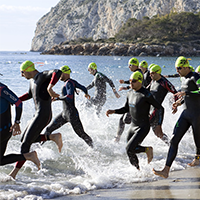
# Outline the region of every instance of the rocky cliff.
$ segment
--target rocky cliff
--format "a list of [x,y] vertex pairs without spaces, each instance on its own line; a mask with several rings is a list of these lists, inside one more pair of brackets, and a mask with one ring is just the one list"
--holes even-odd
[[65,41],[75,40],[78,38],[93,38],[93,40],[109,38],[114,36],[118,32],[121,27],[129,18],[133,18],[142,19],[143,16],[151,17],[157,14],[165,14],[169,13],[172,9],[178,12],[187,11],[196,13],[200,11],[200,0],[61,0],[56,6],[52,8],[50,12],[45,15],[38,21],[37,26],[35,31],[35,35],[32,41],[31,51],[43,51],[47,50],[51,48],[55,45]]

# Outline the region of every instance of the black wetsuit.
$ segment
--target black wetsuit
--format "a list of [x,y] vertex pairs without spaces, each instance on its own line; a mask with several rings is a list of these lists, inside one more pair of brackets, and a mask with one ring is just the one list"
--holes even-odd
[[93,147],[93,143],[91,137],[85,133],[82,124],[80,120],[78,111],[75,106],[75,94],[76,88],[78,88],[82,90],[85,94],[87,94],[87,90],[84,86],[80,84],[76,81],[72,79],[68,79],[65,83],[62,89],[62,96],[59,97],[59,99],[63,101],[63,109],[62,113],[59,114],[46,129],[46,130],[45,134],[49,135],[50,134],[55,130],[59,128],[65,124],[65,123],[70,122],[73,128],[77,135],[83,139],[89,146]]
[[150,75],[150,71],[148,70],[146,70],[143,74],[143,86],[146,87],[150,84],[152,80]]
[[126,148],[128,156],[129,156],[130,163],[138,168],[139,168],[139,162],[137,157],[136,154],[137,153],[145,152],[145,147],[144,147],[140,145],[149,132],[150,128],[149,118],[149,114],[150,106],[152,105],[158,109],[159,109],[159,124],[161,124],[163,119],[164,110],[162,106],[154,99],[152,95],[148,90],[143,87],[138,91],[130,90],[128,93],[127,97],[127,101],[124,107],[115,110],[115,113],[120,114],[130,112],[132,121],[131,122],[131,126],[128,133],[127,141],[128,143]]
[[[28,125],[27,126],[23,134],[22,139],[22,143],[21,152],[24,153],[30,152],[29,151],[32,143],[38,142],[45,141],[45,137],[41,135],[40,134],[45,127],[50,121],[52,117],[51,100],[51,98],[47,90],[47,88],[50,83],[54,85],[56,84],[60,77],[62,73],[61,71],[56,69],[56,70],[45,71],[43,72],[38,72],[30,81],[30,87],[29,92],[19,98],[23,101],[33,98],[35,106],[35,114]],[[23,164],[24,163],[18,163],[16,168],[20,168]]]
[[0,82],[0,165],[4,165],[16,162],[17,161],[21,161],[26,160],[23,155],[24,154],[11,154],[4,156],[4,154],[6,150],[7,144],[12,135],[12,132],[10,132],[10,128],[12,124],[11,119],[11,105],[15,104],[16,108],[16,110],[15,108],[16,114],[15,121],[19,121],[21,117],[22,109],[22,103],[20,99],[5,85]]
[[181,90],[186,92],[186,96],[184,96],[184,102],[185,108],[182,112],[174,128],[173,135],[168,153],[166,164],[166,166],[171,166],[177,154],[178,149],[178,145],[184,135],[189,128],[191,126],[192,126],[194,139],[197,150],[196,154],[200,155],[200,124],[199,126],[200,118],[200,90],[199,92],[200,84],[200,76],[199,74],[194,72],[190,72],[186,77],[181,77],[182,84],[181,86]]
[[[131,122],[131,116],[129,112],[124,114],[120,117],[117,133],[117,136],[121,136],[125,128],[125,124],[130,124]],[[143,83],[142,83],[144,87],[147,87],[150,83],[152,79],[151,79],[149,70],[145,70],[147,71],[143,74]],[[125,84],[130,84],[129,81],[128,79],[128,81],[124,81]],[[138,69],[135,71],[140,71],[141,73],[143,72],[139,69]],[[126,88],[128,89],[131,87],[129,86]]]
[[115,89],[115,86],[112,80],[110,79],[105,75],[99,72],[96,72],[95,76],[94,74],[94,78],[91,84],[90,84],[86,87],[87,89],[88,90],[94,87],[95,87],[95,93],[94,97],[93,97],[87,102],[87,106],[91,106],[91,104],[95,105],[97,112],[97,114],[99,114],[102,108],[106,101],[106,81],[109,84],[112,89]]
[[[168,92],[170,92],[174,94],[178,92],[177,91],[175,88],[165,77],[161,76],[161,78],[157,81],[152,81],[147,89],[149,89],[155,99],[156,99],[161,105],[164,100],[164,99]],[[153,130],[155,130],[155,129],[158,124],[158,116],[157,109],[151,106],[150,117],[150,124]],[[167,135],[164,134],[164,138],[163,138],[166,143],[168,143],[168,140]],[[174,100],[176,101],[177,99],[175,96]]]

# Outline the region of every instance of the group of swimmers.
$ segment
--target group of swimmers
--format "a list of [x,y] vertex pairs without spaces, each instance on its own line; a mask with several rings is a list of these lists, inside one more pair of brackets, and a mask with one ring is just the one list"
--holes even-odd
[[[27,159],[33,161],[40,170],[40,162],[35,151],[30,152],[31,144],[37,142],[44,142],[48,140],[54,141],[58,147],[60,153],[63,145],[61,133],[51,133],[65,124],[65,123],[70,122],[76,134],[86,142],[91,147],[93,147],[93,140],[84,130],[77,110],[75,106],[75,93],[77,93],[77,88],[83,91],[88,100],[86,106],[94,105],[98,115],[106,101],[106,82],[110,85],[116,97],[120,97],[115,88],[113,81],[105,75],[97,70],[97,65],[93,62],[88,65],[88,70],[90,74],[94,75],[94,79],[91,84],[86,87],[82,85],[75,80],[70,78],[71,69],[66,64],[59,69],[40,72],[36,69],[33,62],[27,60],[20,65],[21,75],[31,82],[29,91],[18,98],[5,84],[0,83],[0,117],[1,115],[0,130],[1,143],[0,165],[4,165],[17,162],[14,168],[9,175],[14,178]],[[149,132],[150,127],[159,138],[169,146],[169,150],[165,167],[160,171],[153,169],[155,174],[165,178],[168,177],[170,168],[177,154],[178,144],[190,126],[192,127],[196,149],[196,155],[190,165],[194,166],[199,164],[200,148],[200,128],[197,123],[200,119],[200,76],[198,72],[193,72],[187,58],[181,56],[177,58],[175,65],[177,72],[181,78],[182,85],[179,93],[175,88],[161,73],[162,69],[159,65],[155,64],[148,65],[146,61],[139,62],[137,58],[131,58],[128,63],[129,68],[132,73],[128,81],[120,80],[121,84],[127,83],[128,87],[120,87],[118,91],[125,90],[129,90],[127,94],[127,99],[124,106],[118,109],[105,111],[107,116],[114,113],[123,115],[119,121],[119,125],[115,141],[118,142],[126,124],[131,124],[128,133],[126,150],[130,163],[139,170],[140,168],[137,154],[143,152],[147,154],[148,164],[153,160],[153,148],[150,146],[142,146],[141,144]],[[23,133],[21,141],[21,153],[5,155],[7,144],[12,135],[22,134],[19,126],[22,113],[22,102],[34,98],[35,110],[35,114],[31,121],[27,126]],[[169,141],[168,137],[162,130],[162,125],[164,113],[164,109],[162,103],[168,92],[174,93],[173,113],[176,113],[177,107],[182,104],[186,105],[174,128],[172,139]],[[63,111],[50,123],[52,116],[51,102],[61,100],[63,104]],[[54,92],[53,88],[59,79],[64,82],[61,95]],[[15,122],[12,126],[10,105],[15,104],[16,112]],[[95,95],[91,98],[87,91],[95,86]],[[42,129],[45,129],[45,133],[41,135]]]

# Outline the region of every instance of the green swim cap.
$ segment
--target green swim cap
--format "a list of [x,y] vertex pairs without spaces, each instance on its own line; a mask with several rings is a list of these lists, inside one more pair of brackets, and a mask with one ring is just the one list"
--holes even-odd
[[182,56],[178,57],[175,63],[175,67],[189,67],[189,63],[188,59]]
[[153,72],[160,74],[161,74],[162,69],[161,68],[159,65],[153,65],[150,69],[150,73]]
[[138,80],[141,84],[143,80],[143,76],[141,72],[137,71],[136,71],[132,73],[130,77],[130,79]]
[[34,63],[28,60],[24,62],[23,62],[20,67],[21,72],[22,71],[31,72],[35,70],[35,66]]
[[195,71],[193,67],[190,65],[189,66],[190,69],[193,73]]
[[89,64],[88,67],[89,68],[96,70],[97,70],[97,65],[93,62]]
[[144,68],[148,68],[148,63],[144,60],[140,62],[139,65],[140,66]]
[[137,58],[131,58],[128,63],[129,64],[136,66],[139,66],[139,62]]
[[60,69],[63,73],[68,74],[72,73],[71,72],[71,69],[66,65],[62,66]]
[[151,64],[150,64],[148,68],[150,69],[150,68],[156,64],[153,63]]
[[195,72],[200,73],[200,65],[196,68]]

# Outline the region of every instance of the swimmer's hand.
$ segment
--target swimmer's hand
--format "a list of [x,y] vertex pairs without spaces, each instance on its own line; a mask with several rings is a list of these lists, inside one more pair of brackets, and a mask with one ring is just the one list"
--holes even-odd
[[21,133],[20,125],[16,123],[10,127],[10,133],[11,131],[13,136],[14,136],[22,134]]
[[109,117],[109,115],[115,113],[115,110],[107,110],[106,113],[107,117]]
[[90,95],[89,94],[85,94],[85,97],[89,100],[90,99]]
[[179,99],[186,95],[187,94],[183,91],[179,92],[177,92],[177,93],[173,95],[179,98]]
[[52,97],[52,101],[55,101],[60,100],[59,97],[60,96],[56,97]]
[[119,83],[122,84],[124,83],[124,80],[119,80]]
[[119,90],[117,91],[128,90],[128,88],[126,87],[119,87]]
[[173,111],[172,112],[174,115],[177,111],[177,107],[181,105],[182,98],[178,99],[177,101],[173,103],[172,108]]

